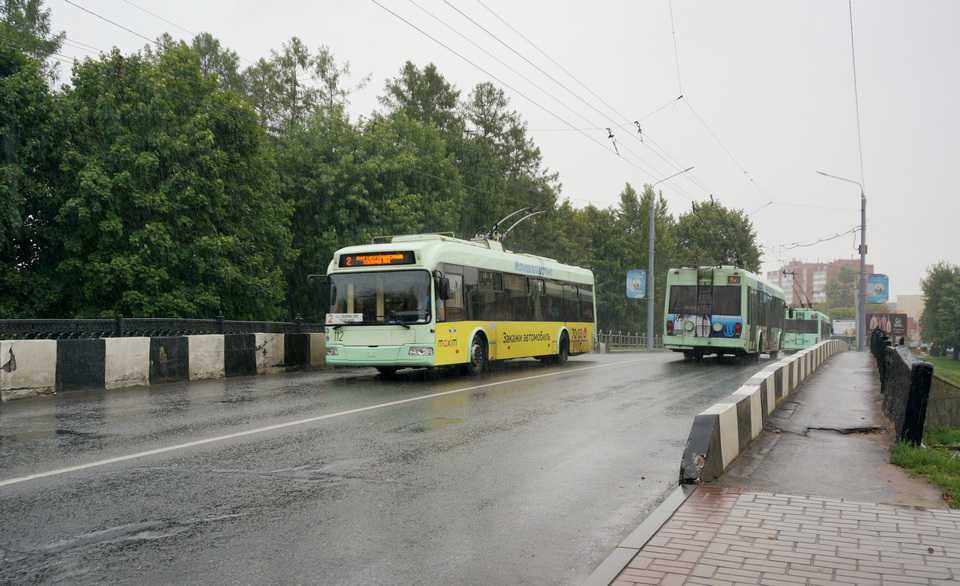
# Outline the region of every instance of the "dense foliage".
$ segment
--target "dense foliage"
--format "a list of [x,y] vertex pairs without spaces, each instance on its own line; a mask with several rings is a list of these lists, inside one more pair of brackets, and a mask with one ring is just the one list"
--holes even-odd
[[960,267],[942,261],[929,268],[922,285],[925,298],[925,304],[920,323],[924,340],[932,344],[931,354],[943,355],[948,348],[952,348],[952,357],[960,360]]
[[346,112],[351,92],[370,80],[352,81],[349,64],[337,61],[326,46],[313,50],[296,37],[242,71],[236,54],[206,32],[186,44],[162,36],[155,46],[130,55],[115,51],[75,64],[67,80],[54,91],[44,61],[59,45],[40,0],[5,0],[0,40],[0,199],[0,317],[178,316],[203,318],[220,314],[236,319],[321,318],[324,309],[307,275],[324,272],[334,249],[389,234],[448,231],[468,238],[486,231],[500,218],[523,206],[546,211],[508,235],[505,246],[592,268],[596,274],[600,328],[641,330],[644,319],[644,303],[624,298],[625,271],[647,266],[648,206],[656,205],[657,295],[662,300],[665,269],[676,264],[735,264],[758,271],[761,253],[749,218],[710,199],[675,217],[652,189],[624,186],[617,206],[575,208],[562,197],[558,174],[544,167],[542,154],[501,88],[485,82],[461,92],[432,65],[403,64],[394,78],[384,81],[379,110],[354,120]]

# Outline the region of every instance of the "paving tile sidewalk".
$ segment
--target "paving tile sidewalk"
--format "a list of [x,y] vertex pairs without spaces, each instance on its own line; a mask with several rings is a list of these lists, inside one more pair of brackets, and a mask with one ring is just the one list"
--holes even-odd
[[[804,383],[770,418],[767,429],[742,453],[716,484],[700,486],[663,524],[618,576],[614,584],[760,584],[783,585],[814,584],[960,584],[960,511],[945,510],[940,491],[889,463],[890,429],[879,408],[879,383],[870,354],[847,352],[833,357]],[[850,432],[863,428],[871,433]]]
[[960,584],[960,511],[868,503],[841,499],[756,492],[742,487],[700,486],[647,543],[619,575],[613,584],[693,584],[722,586],[727,584],[816,585],[845,584]]

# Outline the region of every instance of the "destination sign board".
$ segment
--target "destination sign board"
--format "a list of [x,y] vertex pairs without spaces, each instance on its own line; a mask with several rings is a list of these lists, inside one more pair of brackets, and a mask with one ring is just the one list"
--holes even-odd
[[339,263],[339,267],[343,268],[356,267],[402,265],[416,264],[415,257],[413,251],[395,251],[393,252],[359,253],[355,254],[344,254],[340,256]]

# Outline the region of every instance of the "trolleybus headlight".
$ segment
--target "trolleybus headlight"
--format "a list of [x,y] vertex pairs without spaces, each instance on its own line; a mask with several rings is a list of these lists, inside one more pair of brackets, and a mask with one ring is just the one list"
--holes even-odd
[[329,356],[334,356],[338,355],[338,349],[335,345],[331,347],[327,347],[326,350],[326,355]]
[[433,356],[433,347],[423,347],[413,346],[409,348],[408,355],[411,357]]
[[719,322],[714,322],[712,328],[714,332],[719,333],[721,332],[723,328],[723,324],[722,323],[718,321]]

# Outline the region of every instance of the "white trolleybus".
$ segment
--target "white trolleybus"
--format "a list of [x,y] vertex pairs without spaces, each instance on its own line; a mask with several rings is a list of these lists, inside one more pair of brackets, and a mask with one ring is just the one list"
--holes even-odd
[[708,354],[758,357],[760,353],[768,353],[774,359],[782,348],[785,306],[783,293],[780,288],[765,281],[755,274],[734,266],[707,267],[670,269],[667,276],[664,339],[665,347],[684,354],[685,359],[699,359]]
[[327,271],[331,305],[326,317],[327,364],[349,366],[373,366],[387,376],[402,368],[462,365],[470,373],[480,373],[490,361],[530,357],[564,363],[569,355],[591,352],[595,327],[594,277],[591,271],[542,257],[505,251],[498,240],[469,241],[438,234],[392,236],[379,243],[342,248],[335,253]]

